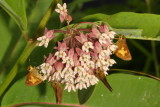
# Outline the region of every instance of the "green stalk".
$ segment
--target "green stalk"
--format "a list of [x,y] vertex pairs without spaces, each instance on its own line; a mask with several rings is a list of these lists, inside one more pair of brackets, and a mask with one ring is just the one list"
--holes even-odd
[[150,67],[152,61],[151,58],[153,57],[147,57],[143,70],[143,72],[147,73]]
[[159,67],[157,57],[155,43],[155,41],[151,41],[152,51],[152,53],[154,61],[155,68],[156,72],[156,76],[159,77],[160,77]]
[[108,71],[117,71],[129,73],[132,73],[140,75],[145,76],[158,80],[160,80],[160,78],[156,77],[152,75],[141,72],[133,71],[133,70],[119,69],[111,69]]
[[[4,81],[0,86],[0,95],[1,97],[3,93],[15,77],[17,75],[18,71],[23,64],[24,66],[24,64],[26,60],[30,54],[34,49],[36,46],[36,42],[37,44],[36,40],[31,43],[28,42],[25,48],[24,49],[24,50],[17,61],[16,62],[15,64],[7,76]],[[36,39],[36,37],[37,37],[41,36],[42,32],[43,32],[46,25],[51,16],[53,11],[56,7],[57,4],[59,0],[53,0],[53,1],[50,6],[46,13],[42,19],[40,23],[34,36],[35,37],[34,39]]]
[[148,57],[151,57],[152,56],[150,52],[146,49],[144,48],[146,47],[144,47],[140,44],[134,40],[130,40],[131,43],[144,54]]
[[147,8],[147,12],[150,13],[151,13],[151,0],[145,0]]
[[17,61],[12,69],[11,69],[10,73],[9,73],[4,81],[0,86],[0,97],[2,95],[5,90],[12,81],[16,75],[21,66],[23,65],[28,57],[35,47],[35,44],[30,44],[28,43],[25,48],[21,55]]
[[60,0],[53,0],[53,1],[50,6],[49,8],[42,19],[39,25],[38,26],[37,30],[35,34],[35,38],[39,37],[39,35],[40,37],[43,32],[46,25],[52,14],[55,9],[57,4]]

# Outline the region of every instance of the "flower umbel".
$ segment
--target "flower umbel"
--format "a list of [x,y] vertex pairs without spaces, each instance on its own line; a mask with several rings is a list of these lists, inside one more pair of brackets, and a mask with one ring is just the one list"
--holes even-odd
[[105,78],[106,75],[108,75],[107,71],[109,70],[109,67],[116,63],[114,59],[111,58],[111,56],[116,49],[118,47],[113,43],[114,35],[117,34],[113,31],[110,31],[107,25],[106,24],[100,25],[94,24],[90,22],[89,23],[96,26],[94,26],[90,29],[81,29],[77,27],[79,25],[84,23],[88,23],[88,22],[79,23],[71,28],[69,24],[72,18],[68,14],[66,3],[62,5],[58,4],[58,9],[54,10],[60,14],[60,22],[67,21],[67,29],[66,31],[58,30],[49,30],[49,32],[46,28],[44,35],[36,39],[39,41],[39,46],[43,46],[47,47],[50,40],[54,37],[54,33],[63,33],[65,38],[62,42],[58,42],[58,46],[54,47],[56,51],[52,53],[50,53],[48,57],[45,57],[45,59],[43,63],[39,66],[37,67],[41,70],[40,72],[44,75],[44,79],[42,80],[47,80],[50,82],[57,82],[61,84],[65,84],[65,88],[64,89],[68,90],[68,92],[72,91],[76,91],[76,89],[85,89],[91,86],[91,85],[95,85],[100,80],[111,90],[110,86],[107,82]]

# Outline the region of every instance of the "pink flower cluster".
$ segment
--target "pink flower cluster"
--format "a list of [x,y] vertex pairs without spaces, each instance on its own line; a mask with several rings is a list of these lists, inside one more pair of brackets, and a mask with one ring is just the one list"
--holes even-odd
[[[71,90],[76,91],[76,89],[85,89],[90,86],[93,85],[98,84],[96,83],[100,80],[95,76],[95,70],[99,70],[103,71],[107,76],[107,70],[109,70],[109,66],[111,66],[116,63],[115,60],[110,57],[116,49],[117,47],[113,42],[115,32],[109,30],[108,26],[106,25],[96,25],[96,27],[92,27],[92,29],[79,29],[67,27],[70,28],[65,33],[63,32],[66,37],[62,42],[58,42],[58,46],[53,48],[56,50],[54,53],[50,53],[48,57],[45,57],[44,63],[43,63],[38,67],[43,75],[44,79],[50,81],[50,82],[55,81],[65,84],[65,89],[66,89],[70,92]],[[48,38],[45,43],[43,39],[39,39],[39,38],[43,38],[43,36],[38,38],[37,40],[39,40],[39,46],[45,45],[43,46],[47,47],[48,46],[48,42],[47,40],[49,40],[54,37],[54,30],[50,30],[50,31],[44,33],[44,37]],[[59,10],[55,10],[62,15],[67,12],[66,8],[66,4],[63,5],[63,7],[58,4]],[[63,16],[60,16],[60,20],[62,21],[61,17]]]

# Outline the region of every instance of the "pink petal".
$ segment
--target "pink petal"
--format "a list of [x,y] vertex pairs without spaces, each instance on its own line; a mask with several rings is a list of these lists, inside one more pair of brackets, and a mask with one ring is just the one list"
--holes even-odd
[[93,33],[92,31],[89,35],[89,37],[93,38],[97,38]]
[[60,17],[61,24],[65,19],[64,15],[60,14],[59,19]]
[[63,42],[60,47],[59,50],[64,51],[65,51],[69,48],[67,47],[65,42]]
[[100,43],[98,42],[96,42],[95,45],[95,50],[98,54],[102,49],[102,47]]
[[49,61],[48,63],[51,65],[53,65],[57,60],[56,61],[55,57],[52,57]]
[[77,36],[76,36],[74,37],[81,43],[82,43],[81,40],[82,42],[81,37]]
[[73,59],[75,66],[79,66],[80,64],[78,59],[78,55],[76,54],[75,53]]
[[63,5],[63,9],[64,7],[66,10],[67,6],[65,2]]
[[95,63],[96,62],[98,58],[98,54],[96,52],[92,52],[90,53],[92,57],[92,59]]
[[76,48],[76,51],[79,56],[81,56],[82,52],[83,53],[81,49],[80,48]]
[[61,45],[61,42],[58,42],[58,47],[54,47],[54,49],[60,50],[59,49]]
[[53,36],[54,30],[49,30],[46,34],[45,36],[50,40],[54,37],[56,36],[54,34]]
[[104,44],[101,46],[107,47],[111,45],[111,41],[110,38],[107,38],[106,40],[106,44]]
[[109,32],[109,28],[108,27],[105,23],[104,26],[104,32],[107,33]]
[[83,43],[88,41],[86,36],[82,33],[80,34],[82,45]]
[[102,34],[96,29],[98,28],[92,27],[92,31],[96,38],[100,38],[98,37]]
[[49,65],[53,65],[56,61],[55,57],[52,56],[54,55],[50,53],[48,57],[48,59],[45,55],[44,58],[45,58],[44,61],[45,62],[51,64]]
[[56,71],[54,66],[52,66],[52,69],[51,74],[52,74]]
[[62,71],[62,70],[64,66],[62,63],[63,62],[56,62],[54,65],[54,66],[56,69],[56,71]]
[[69,50],[68,55],[70,58],[73,58],[74,53],[74,49],[73,48]]

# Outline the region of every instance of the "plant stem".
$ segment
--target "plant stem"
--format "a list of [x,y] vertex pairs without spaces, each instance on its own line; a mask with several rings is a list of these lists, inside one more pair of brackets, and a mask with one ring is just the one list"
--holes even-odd
[[151,13],[151,0],[145,0],[147,8],[147,12],[150,13]]
[[151,41],[152,51],[152,53],[154,61],[155,68],[156,72],[156,76],[159,77],[160,75],[158,62],[157,57],[155,43],[155,41]]
[[91,22],[82,22],[77,24],[73,27],[76,28],[80,25],[86,23],[93,25],[96,25],[94,26],[98,27],[100,26],[96,24]]
[[144,47],[140,44],[134,40],[130,40],[131,43],[144,54],[148,57],[152,56],[150,52],[146,49],[144,48],[146,47]]
[[[35,41],[31,42],[33,41],[29,42],[28,42],[25,48],[24,49],[24,50],[17,61],[16,62],[15,64],[8,75],[7,76],[4,81],[0,86],[0,95],[1,97],[3,93],[12,81],[16,75],[21,66],[23,65],[30,54],[34,49],[36,46],[37,42]],[[53,0],[53,1],[46,13],[42,19],[37,29],[37,32],[35,34],[37,35],[34,35],[35,38],[39,36],[40,36],[44,29],[47,23],[50,18],[53,11],[56,7],[57,4],[59,0]]]
[[145,76],[158,80],[160,80],[160,78],[156,77],[152,75],[141,72],[134,71],[132,70],[118,69],[111,69],[108,71],[118,71],[131,73],[138,74],[144,76]]
[[144,66],[143,71],[143,72],[147,73],[150,67],[152,60],[151,61],[152,57],[147,57],[147,59]]
[[28,43],[25,48],[21,55],[17,61],[14,66],[11,70],[10,73],[9,73],[4,81],[0,86],[0,97],[2,95],[5,90],[12,81],[16,75],[21,66],[22,65],[23,65],[26,60],[35,47],[35,44],[30,44]]
[[60,0],[53,0],[50,6],[42,19],[39,25],[38,26],[37,30],[34,37],[36,37],[33,39],[35,39],[40,36],[41,36],[44,31],[44,29],[47,23],[52,15],[52,14],[55,9],[57,4]]

